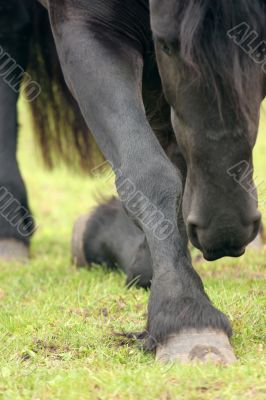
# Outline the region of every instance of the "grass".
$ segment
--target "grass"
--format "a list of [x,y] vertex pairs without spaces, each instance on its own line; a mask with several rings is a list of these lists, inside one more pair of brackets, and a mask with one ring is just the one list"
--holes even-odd
[[[126,290],[124,285],[125,277],[120,273],[111,272],[98,265],[92,271],[76,271],[70,260],[70,244],[71,230],[75,218],[95,205],[95,195],[100,192],[107,194],[114,192],[113,182],[72,174],[63,167],[51,173],[43,169],[29,132],[30,126],[23,112],[19,157],[21,166],[29,192],[32,207],[39,227],[32,244],[32,259],[28,265],[0,264],[0,399],[9,400],[23,399],[110,400],[138,399],[179,400],[219,400],[266,399],[265,318],[265,283],[266,273],[265,263],[266,249],[258,254],[251,251],[245,256],[237,260],[225,259],[211,264],[203,262],[197,263],[196,267],[203,278],[208,292],[215,304],[229,315],[235,331],[233,343],[238,359],[238,363],[231,367],[163,365],[155,363],[153,355],[144,353],[134,346],[121,346],[113,333],[122,330],[142,330],[145,324],[148,293],[136,289]],[[256,153],[256,174],[260,181],[266,178],[266,137],[261,133]],[[261,132],[266,126],[266,118],[263,113]],[[266,197],[266,186],[261,188],[262,196]]]

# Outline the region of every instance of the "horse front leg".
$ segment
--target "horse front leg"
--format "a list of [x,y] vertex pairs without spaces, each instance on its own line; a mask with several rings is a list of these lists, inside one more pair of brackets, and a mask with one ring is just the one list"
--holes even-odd
[[1,9],[0,46],[0,157],[0,259],[7,260],[13,259],[23,261],[27,259],[28,253],[29,239],[33,231],[34,223],[29,211],[26,190],[19,168],[16,157],[18,128],[17,119],[17,103],[19,90],[24,70],[27,63],[28,48],[30,39],[30,32],[29,28],[30,22],[23,5],[16,2],[9,4],[3,5]]
[[107,160],[109,160],[116,174],[116,182],[118,193],[128,213],[144,231],[150,250],[153,263],[153,279],[148,311],[148,347],[157,351],[158,358],[165,360],[174,360],[189,361],[197,358],[204,360],[210,358],[226,364],[235,360],[228,338],[231,333],[230,323],[224,315],[213,306],[205,293],[202,281],[191,265],[185,241],[178,227],[178,213],[182,197],[182,178],[165,154],[154,134],[147,120],[142,99],[142,84],[143,58],[139,51],[122,37],[106,35],[101,31],[98,36],[90,22],[90,12],[87,8],[71,9],[72,1],[65,1],[63,7],[50,1],[50,17],[58,52],[67,83],[75,96],[86,120]]

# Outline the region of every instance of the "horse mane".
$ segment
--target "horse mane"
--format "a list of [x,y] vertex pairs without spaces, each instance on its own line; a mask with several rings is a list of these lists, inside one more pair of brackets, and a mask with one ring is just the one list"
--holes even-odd
[[257,33],[260,40],[266,39],[266,0],[181,0],[176,2],[177,7],[176,12],[178,35],[181,55],[186,64],[196,72],[199,80],[210,82],[215,91],[221,119],[224,120],[222,113],[224,102],[229,102],[238,120],[250,127],[257,123],[258,116],[257,109],[259,99],[254,98],[257,94],[261,95],[262,79],[263,74],[261,67],[242,49],[229,37],[228,32],[239,24],[244,23]]

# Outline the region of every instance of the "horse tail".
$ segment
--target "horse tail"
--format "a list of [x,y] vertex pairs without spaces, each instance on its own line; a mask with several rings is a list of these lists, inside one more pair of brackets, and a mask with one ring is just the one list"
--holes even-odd
[[48,168],[52,168],[61,161],[72,167],[88,171],[98,162],[102,160],[102,156],[84,120],[76,101],[70,92],[65,82],[59,61],[50,25],[48,14],[46,9],[36,2],[33,8],[33,29],[30,51],[29,63],[27,71],[33,81],[37,82],[40,87],[40,94],[36,97],[34,101],[29,102],[32,116],[33,124],[37,140],[40,145],[43,158],[45,164]]

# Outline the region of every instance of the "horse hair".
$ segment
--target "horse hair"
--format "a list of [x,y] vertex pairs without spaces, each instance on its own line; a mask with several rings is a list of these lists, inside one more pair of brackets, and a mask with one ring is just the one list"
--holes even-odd
[[266,15],[266,0],[236,0],[232,1],[222,0],[181,0],[176,2],[176,17],[177,36],[182,57],[189,67],[195,70],[199,80],[205,80],[212,85],[216,94],[221,116],[223,118],[222,112],[224,102],[231,102],[231,106],[235,113],[238,121],[244,121],[248,126],[252,126],[256,117],[256,101],[254,101],[254,93],[260,93],[257,89],[261,87],[262,72],[258,73],[261,66],[257,65],[248,55],[229,38],[227,32],[231,29],[244,22],[248,24],[252,30],[256,31],[260,40],[265,39],[266,33],[265,19]]

